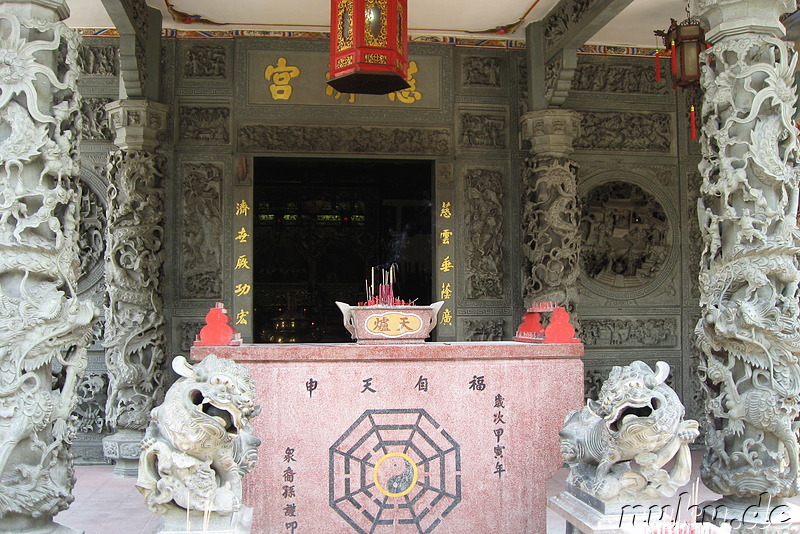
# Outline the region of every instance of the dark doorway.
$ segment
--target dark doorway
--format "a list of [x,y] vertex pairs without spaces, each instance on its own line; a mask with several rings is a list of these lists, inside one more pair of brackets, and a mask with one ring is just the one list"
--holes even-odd
[[428,305],[432,300],[432,221],[431,210],[433,162],[401,160],[287,159],[286,158],[254,158],[255,245],[253,254],[255,342],[351,342],[334,301],[342,301],[354,305],[366,299],[365,280],[369,278],[372,267],[385,268],[396,263],[397,297]]

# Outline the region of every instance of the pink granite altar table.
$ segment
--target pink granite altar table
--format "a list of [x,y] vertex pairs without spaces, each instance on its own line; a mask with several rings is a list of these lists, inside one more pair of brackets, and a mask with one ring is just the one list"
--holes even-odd
[[567,411],[583,405],[583,345],[506,342],[480,343],[432,343],[400,345],[312,344],[279,344],[192,348],[191,357],[196,361],[211,353],[247,364],[257,385],[257,400],[264,410],[253,422],[256,434],[262,441],[256,470],[245,478],[245,502],[254,508],[253,532],[268,534],[287,533],[343,534],[357,533],[528,534],[547,532],[545,483],[562,464],[557,435]]

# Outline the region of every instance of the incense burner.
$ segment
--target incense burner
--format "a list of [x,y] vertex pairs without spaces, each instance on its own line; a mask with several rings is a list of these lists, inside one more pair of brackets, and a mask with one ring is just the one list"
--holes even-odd
[[403,305],[386,305],[378,304],[374,305],[354,306],[339,301],[335,302],[342,312],[344,325],[355,341],[360,344],[423,343],[437,324],[438,313],[444,301],[435,302],[429,306]]

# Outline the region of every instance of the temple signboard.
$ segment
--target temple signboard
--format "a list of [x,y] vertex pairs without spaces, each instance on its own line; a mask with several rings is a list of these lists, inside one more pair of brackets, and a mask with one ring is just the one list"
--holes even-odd
[[326,83],[330,76],[328,69],[328,55],[324,52],[278,51],[257,50],[247,53],[247,103],[251,105],[329,105],[405,108],[438,109],[441,105],[441,91],[440,87],[442,60],[439,56],[414,56],[409,62],[409,88],[384,95],[345,94],[335,90]]

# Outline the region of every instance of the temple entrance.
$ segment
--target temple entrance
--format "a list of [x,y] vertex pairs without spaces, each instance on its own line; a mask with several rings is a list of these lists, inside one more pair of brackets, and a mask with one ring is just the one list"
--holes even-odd
[[381,269],[396,264],[397,295],[406,300],[418,299],[419,304],[430,304],[432,292],[432,225],[431,206],[434,165],[433,161],[299,158],[254,158],[254,245],[253,262],[255,342],[351,342],[334,301],[342,301],[354,305],[366,299],[365,281],[370,278],[372,268]]

